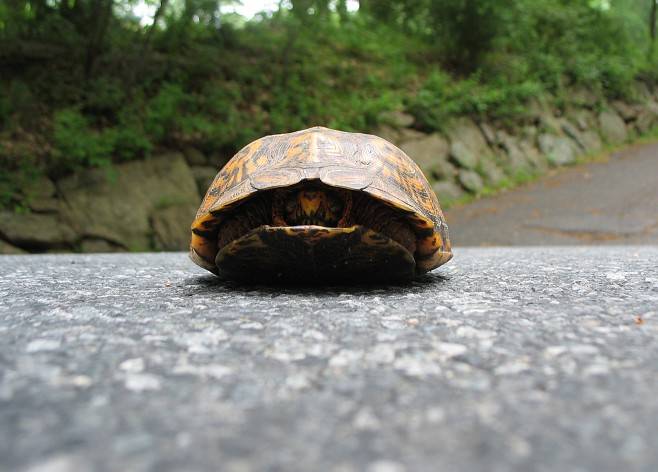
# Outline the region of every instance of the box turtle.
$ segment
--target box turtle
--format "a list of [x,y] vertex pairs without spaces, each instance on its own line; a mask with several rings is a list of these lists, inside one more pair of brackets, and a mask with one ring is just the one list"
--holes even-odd
[[437,199],[419,168],[404,152],[384,139],[373,135],[336,131],[321,126],[295,132],[263,137],[244,147],[221,169],[206,194],[193,222],[190,257],[198,265],[216,274],[244,280],[361,281],[409,279],[446,263],[452,256],[447,226]]

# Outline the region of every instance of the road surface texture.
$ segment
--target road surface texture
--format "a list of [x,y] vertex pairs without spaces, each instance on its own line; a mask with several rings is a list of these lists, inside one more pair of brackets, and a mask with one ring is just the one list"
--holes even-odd
[[556,171],[553,175],[526,186],[450,210],[447,215],[451,238],[456,245],[465,246],[518,245],[629,244],[658,244],[658,143],[632,146],[614,154],[605,162],[592,163]]
[[0,257],[0,471],[251,471],[342,471],[392,472],[407,471],[658,471],[658,247],[585,247],[552,248],[460,248],[452,262],[410,285],[322,288],[237,286],[205,273],[180,254],[68,255],[6,256]]

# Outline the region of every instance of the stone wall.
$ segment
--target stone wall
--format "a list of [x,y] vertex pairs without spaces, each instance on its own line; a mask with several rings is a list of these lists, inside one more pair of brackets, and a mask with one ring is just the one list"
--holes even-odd
[[117,165],[110,172],[100,169],[89,170],[63,179],[54,183],[44,177],[34,184],[33,188],[25,189],[25,200],[30,212],[13,213],[7,211],[0,213],[0,252],[18,252],[71,251],[94,252],[162,250],[184,250],[189,242],[189,227],[200,201],[200,185],[206,185],[209,174],[216,175],[216,168],[205,169],[206,175],[189,165],[182,153],[171,153],[144,160]]
[[[207,156],[190,147],[179,152],[160,155],[146,160],[116,165],[110,172],[100,169],[90,170],[53,182],[44,176],[22,191],[27,210],[19,213],[7,211],[0,212],[0,253],[76,251],[89,252],[165,250],[187,250],[190,224],[202,197],[222,163],[219,158]],[[513,125],[479,121],[466,117],[456,118],[446,124],[443,132],[427,134],[414,129],[414,118],[403,112],[388,113],[381,118],[384,123],[375,133],[396,144],[416,161],[430,181],[441,202],[445,203],[498,186],[521,173],[534,174],[543,172],[550,167],[572,164],[580,155],[599,151],[604,143],[619,144],[645,133],[658,124],[658,92],[638,82],[635,103],[605,102],[584,88],[570,93],[570,102],[563,113],[538,100],[528,103],[526,117]]]
[[636,103],[618,101],[606,102],[585,89],[572,90],[569,103],[561,111],[537,99],[528,103],[526,116],[512,125],[494,122],[484,122],[466,117],[456,118],[447,123],[441,133],[424,134],[414,129],[414,118],[403,112],[388,113],[382,118],[385,123],[375,133],[395,143],[416,161],[430,181],[441,202],[445,204],[467,195],[478,194],[486,188],[495,188],[506,182],[513,182],[519,174],[541,174],[551,167],[573,164],[578,157],[600,151],[604,144],[621,144],[646,133],[658,123],[658,90],[650,90],[644,83],[637,83],[635,87]]

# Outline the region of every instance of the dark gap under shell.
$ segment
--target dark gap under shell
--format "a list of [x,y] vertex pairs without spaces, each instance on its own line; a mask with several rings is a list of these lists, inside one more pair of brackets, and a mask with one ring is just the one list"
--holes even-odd
[[413,277],[415,270],[414,254],[417,236],[407,220],[408,215],[404,211],[390,207],[365,194],[351,191],[353,202],[349,216],[341,228],[308,225],[300,226],[273,226],[272,209],[275,192],[283,189],[275,189],[261,192],[225,213],[217,215],[221,220],[217,234],[218,251],[215,261],[219,272],[234,278],[254,280],[363,280],[407,279]]
[[220,274],[242,281],[290,281],[306,283],[317,281],[352,282],[395,280],[411,280],[415,275],[415,261],[411,253],[398,243],[379,232],[358,225],[347,228],[329,228],[317,226],[276,227],[262,226],[223,247],[217,254],[216,263]]

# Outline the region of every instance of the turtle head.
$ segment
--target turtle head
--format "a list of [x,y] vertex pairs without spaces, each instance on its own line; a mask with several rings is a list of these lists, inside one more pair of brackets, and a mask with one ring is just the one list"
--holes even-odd
[[347,207],[346,192],[335,191],[328,188],[312,185],[306,185],[286,192],[282,215],[283,219],[287,225],[295,226],[304,225],[315,225],[329,227],[336,227],[346,214]]

